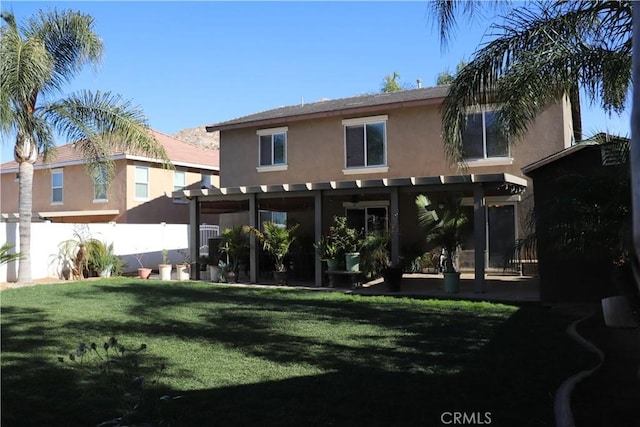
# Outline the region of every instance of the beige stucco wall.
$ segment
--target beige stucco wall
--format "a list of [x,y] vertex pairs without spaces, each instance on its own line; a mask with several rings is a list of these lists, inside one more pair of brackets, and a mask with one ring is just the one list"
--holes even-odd
[[[124,182],[125,172],[123,162],[116,162],[114,178],[111,183],[109,191],[108,201],[94,201],[94,191],[93,182],[87,173],[84,165],[73,165],[61,167],[34,169],[33,186],[33,212],[43,212],[113,210],[124,211]],[[18,183],[15,179],[16,173],[4,173],[2,177],[2,213],[18,213]],[[52,203],[52,170],[62,169],[63,175],[63,203]]]
[[[369,115],[388,115],[387,126],[387,172],[350,175],[344,174],[344,127],[342,123],[343,118],[366,117],[367,115],[329,118],[275,125],[273,127],[288,126],[287,139],[287,171],[258,172],[258,140],[256,127],[221,132],[221,186],[227,187],[269,184],[333,181],[442,175],[460,173],[456,165],[450,165],[446,160],[441,136],[441,121],[437,105],[375,112]],[[523,166],[562,149],[566,146],[570,137],[570,116],[567,103],[552,106],[543,112],[524,140],[512,148],[513,163],[509,165],[470,167],[467,173],[507,172],[517,176],[525,177],[520,170]]]
[[[189,205],[185,203],[174,202],[172,195],[174,187],[174,170],[163,168],[157,164],[129,161],[126,166],[127,183],[126,190],[126,213],[124,222],[133,223],[156,223],[163,222],[176,224],[177,223],[189,223]],[[149,197],[145,199],[135,198],[135,166],[145,166],[149,168],[149,181],[148,185]],[[177,166],[176,170],[185,171],[186,188],[200,188],[201,182],[201,173],[199,169],[188,168]],[[204,223],[217,224],[217,216],[208,215],[200,219]],[[212,180],[212,184],[218,184],[217,178]]]
[[[51,204],[51,168],[34,170],[33,201],[33,212],[92,211],[118,210],[119,214],[115,216],[70,216],[63,219],[53,219],[68,222],[104,222],[109,221],[139,223],[188,223],[189,217],[188,204],[174,203],[171,196],[174,186],[174,170],[162,169],[159,165],[148,163],[137,163],[123,159],[115,162],[115,174],[109,186],[108,201],[94,201],[93,183],[83,165],[71,165],[56,169],[63,169],[63,204]],[[15,173],[2,173],[1,178],[1,213],[18,213],[18,184]],[[135,164],[139,164],[149,166],[149,198],[145,200],[135,200]],[[201,175],[199,169],[177,168],[185,171],[186,184],[188,188],[201,188]],[[206,223],[217,224],[217,215],[206,215],[201,220]],[[219,177],[214,176],[211,183],[219,185]]]

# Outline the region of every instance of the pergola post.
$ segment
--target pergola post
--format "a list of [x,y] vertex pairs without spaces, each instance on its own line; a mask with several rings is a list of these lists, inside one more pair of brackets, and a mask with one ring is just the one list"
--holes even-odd
[[201,246],[200,239],[200,209],[198,197],[194,197],[189,201],[190,207],[189,212],[190,216],[189,220],[190,228],[190,234],[189,238],[190,244],[190,257],[191,261],[190,266],[191,271],[195,280],[200,280],[199,254],[200,246]]
[[[258,273],[258,256],[257,239],[254,233],[250,233],[249,237],[250,243],[250,253],[249,257],[250,277],[250,283],[257,283]],[[257,228],[257,207],[256,194],[252,193],[249,198],[249,226]]]
[[398,196],[399,192],[398,187],[392,187],[390,192],[391,224],[391,261],[394,266],[398,266],[400,259],[400,249],[399,226],[399,198]]
[[[315,242],[319,241],[322,235],[322,217],[323,219],[322,210],[322,191],[318,191],[314,193],[314,220],[315,238]],[[323,273],[322,270],[322,262],[318,253],[316,251],[314,258],[315,278],[315,286],[320,287],[322,286]]]
[[476,185],[474,188],[474,272],[474,293],[485,293],[485,269],[486,259],[485,255],[486,247],[486,214],[484,192],[482,185]]

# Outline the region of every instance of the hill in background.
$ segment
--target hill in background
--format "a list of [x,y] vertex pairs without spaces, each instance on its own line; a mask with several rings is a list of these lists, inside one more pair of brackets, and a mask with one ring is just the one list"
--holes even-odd
[[219,131],[207,133],[204,125],[199,127],[189,128],[181,130],[172,136],[180,140],[207,148],[214,149],[219,149]]

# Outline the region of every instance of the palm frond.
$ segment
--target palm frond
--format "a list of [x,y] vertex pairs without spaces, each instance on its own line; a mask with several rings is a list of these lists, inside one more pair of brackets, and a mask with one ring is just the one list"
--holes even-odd
[[506,140],[511,144],[521,139],[538,114],[553,101],[561,101],[565,96],[577,93],[577,86],[583,87],[592,101],[599,99],[604,110],[619,111],[624,106],[631,81],[631,58],[630,41],[631,31],[629,2],[552,2],[534,6],[530,4],[513,9],[501,24],[492,25],[489,37],[494,38],[477,50],[472,61],[458,74],[442,107],[445,149],[447,157],[454,162],[462,159],[462,135],[469,106],[496,102],[500,106],[499,125]]
[[41,41],[51,56],[54,64],[52,76],[46,89],[60,89],[62,85],[70,81],[86,65],[97,65],[102,58],[103,45],[101,40],[94,31],[94,18],[90,15],[70,10],[58,11],[54,9],[47,11],[40,11],[37,15],[30,18],[24,27],[23,32],[27,38]]
[[[45,48],[42,42],[38,39],[24,38],[18,33],[16,25],[4,25],[0,37],[0,88],[2,105],[1,110],[2,128],[3,132],[14,131],[29,132],[28,121],[23,118],[33,113],[38,93],[47,83],[51,77],[54,65],[51,56]],[[20,125],[28,127],[20,129]],[[5,21],[11,15],[5,16]],[[15,119],[22,116],[22,120]]]
[[146,120],[141,109],[118,95],[114,95],[108,92],[96,92],[82,91],[62,100],[43,106],[41,115],[59,132],[71,141],[75,142],[75,148],[80,151],[86,160],[89,172],[93,175],[101,173],[103,167],[107,166],[110,177],[114,166],[107,160],[114,151],[122,151],[145,156],[162,161],[166,167],[172,167],[163,146],[158,143],[146,124]]
[[446,48],[449,42],[454,29],[457,25],[457,14],[461,12],[463,16],[472,19],[479,15],[482,19],[482,10],[485,9],[489,10],[497,8],[511,2],[498,1],[460,0],[436,0],[430,2],[431,16],[435,18],[434,24],[437,25],[442,48]]

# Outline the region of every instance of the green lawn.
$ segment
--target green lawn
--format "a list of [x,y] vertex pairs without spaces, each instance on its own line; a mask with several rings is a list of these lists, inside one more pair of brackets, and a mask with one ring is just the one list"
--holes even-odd
[[[479,303],[355,296],[317,291],[236,288],[210,284],[112,279],[7,290],[0,293],[2,314],[2,426],[90,426],[122,414],[128,403],[122,399],[124,383],[109,385],[96,369],[79,369],[58,361],[59,356],[67,357],[80,342],[101,344],[112,336],[131,350],[145,343],[140,371],[147,374],[146,395],[153,409],[172,416],[154,415],[155,419],[175,420],[173,425],[330,426],[440,426],[442,412],[490,413],[492,426],[553,426],[553,394],[562,380],[589,365],[592,360],[565,336],[564,328],[573,319],[551,309]],[[170,403],[156,403],[163,394],[182,397]]]

